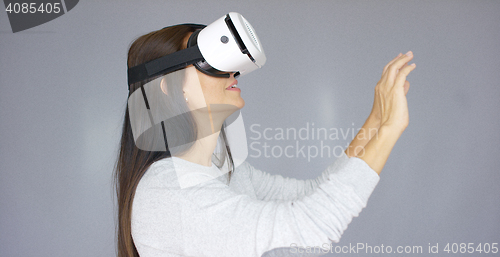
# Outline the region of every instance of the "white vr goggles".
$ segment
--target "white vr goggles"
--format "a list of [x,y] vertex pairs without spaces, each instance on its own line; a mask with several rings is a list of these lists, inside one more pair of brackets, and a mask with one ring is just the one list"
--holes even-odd
[[229,77],[234,72],[235,77],[246,74],[254,70],[263,66],[266,61],[266,57],[261,44],[253,28],[241,14],[235,12],[231,12],[207,26],[198,24],[182,24],[198,28],[190,37],[188,43],[187,48],[140,65],[128,69],[128,85],[163,74],[178,70],[192,64],[200,71],[208,75],[218,77]]

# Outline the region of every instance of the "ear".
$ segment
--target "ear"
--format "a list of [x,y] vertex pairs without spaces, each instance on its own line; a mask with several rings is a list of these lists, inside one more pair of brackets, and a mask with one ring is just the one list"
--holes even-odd
[[164,78],[162,78],[160,82],[160,86],[162,91],[165,95],[168,95],[168,91],[167,84],[165,76]]

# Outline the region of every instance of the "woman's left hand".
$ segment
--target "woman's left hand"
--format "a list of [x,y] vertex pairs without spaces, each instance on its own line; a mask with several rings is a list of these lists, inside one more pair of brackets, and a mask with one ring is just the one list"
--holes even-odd
[[[345,152],[348,157],[357,156],[361,153],[362,154],[364,153],[363,149],[368,142],[377,134],[381,126],[382,120],[381,106],[382,106],[380,95],[378,95],[377,89],[375,86],[375,94],[373,106],[370,114],[365,122],[363,126],[347,148]],[[402,52],[384,67],[382,74],[385,74],[390,65],[402,57]],[[405,97],[409,89],[410,83],[406,79],[403,86]],[[399,71],[407,66],[407,61],[400,69],[396,71],[396,75]]]
[[[380,127],[381,122],[380,103],[380,98],[375,94],[373,106],[370,114],[368,120],[373,121],[371,122],[377,124],[377,127]],[[401,53],[397,56],[386,65],[383,70],[382,74],[384,74],[390,65],[393,63],[402,56],[402,53]],[[405,97],[408,92],[410,87],[410,83],[407,81],[405,81],[404,85],[404,89]],[[400,68],[402,69],[408,65],[408,63],[406,63]]]

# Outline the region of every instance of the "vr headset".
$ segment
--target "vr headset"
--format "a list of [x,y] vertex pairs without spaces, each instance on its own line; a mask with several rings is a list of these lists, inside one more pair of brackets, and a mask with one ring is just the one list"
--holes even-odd
[[241,14],[235,12],[231,12],[207,26],[199,24],[181,24],[193,27],[198,29],[189,37],[187,48],[134,67],[128,68],[128,85],[163,74],[175,71],[186,67],[192,64],[200,71],[210,76],[230,78],[230,73],[235,73],[234,78],[248,73],[263,66],[266,61],[266,57],[261,44],[253,28],[250,24]]

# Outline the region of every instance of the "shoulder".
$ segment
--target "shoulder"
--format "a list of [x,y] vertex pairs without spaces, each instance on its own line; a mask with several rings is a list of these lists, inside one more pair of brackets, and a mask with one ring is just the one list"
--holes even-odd
[[246,173],[250,171],[250,170],[254,167],[247,162],[248,161],[244,161],[238,164],[235,163],[235,171],[243,173]]
[[179,184],[177,176],[172,158],[165,158],[155,162],[151,164],[142,177],[140,181],[136,190],[138,191],[150,188],[179,188]]
[[254,174],[259,172],[261,171],[257,169],[247,161],[243,161],[238,164],[235,164],[235,178],[249,180],[247,179],[251,179]]
[[157,161],[151,165],[140,180],[137,190],[152,189],[159,189],[159,188],[172,190],[189,188],[210,181],[210,180],[223,181],[224,172],[220,170],[217,166],[213,165],[210,167],[204,166],[174,157],[170,157]]

